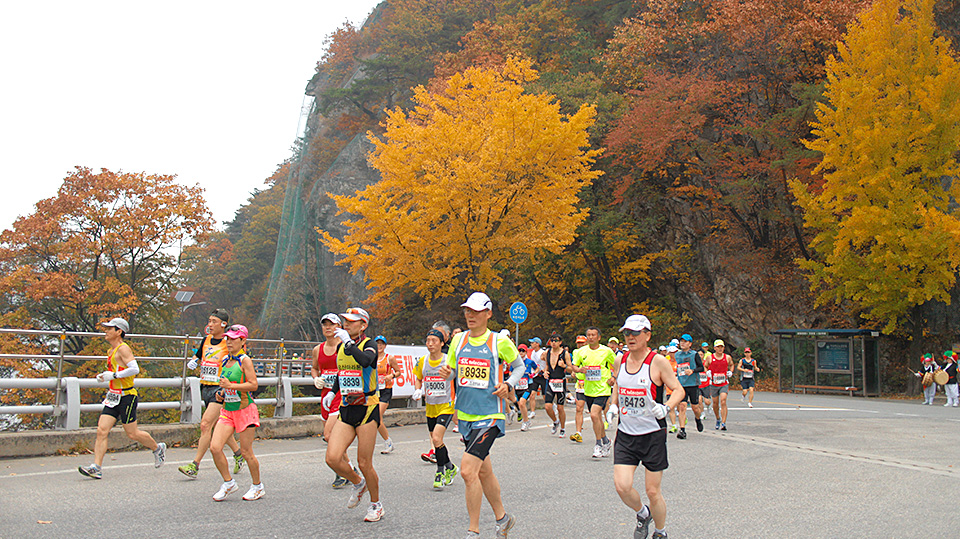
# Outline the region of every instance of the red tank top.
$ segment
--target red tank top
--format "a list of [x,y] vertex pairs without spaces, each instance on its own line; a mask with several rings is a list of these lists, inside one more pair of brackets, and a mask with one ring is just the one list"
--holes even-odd
[[711,371],[711,377],[710,384],[716,386],[722,386],[728,383],[727,376],[728,367],[727,354],[722,354],[719,359],[715,354],[711,354],[711,361],[708,369]]
[[[337,350],[331,355],[324,354],[324,345],[320,344],[318,351],[318,368],[320,375],[326,383],[328,388],[332,387],[336,381],[338,372],[337,359]],[[330,389],[324,389],[323,394],[327,393]]]

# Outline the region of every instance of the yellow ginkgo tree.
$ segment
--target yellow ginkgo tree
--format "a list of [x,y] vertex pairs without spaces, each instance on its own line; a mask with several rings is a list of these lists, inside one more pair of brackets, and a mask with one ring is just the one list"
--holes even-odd
[[429,305],[434,298],[476,290],[497,290],[502,284],[502,270],[517,261],[528,260],[539,248],[556,253],[571,242],[587,211],[578,207],[578,192],[601,174],[591,168],[600,151],[589,147],[587,130],[594,122],[595,108],[584,103],[574,115],[561,114],[559,104],[551,94],[526,94],[523,86],[539,77],[528,61],[511,59],[498,69],[470,68],[445,80],[441,90],[414,89],[414,108],[407,112],[398,109],[388,112],[383,138],[368,134],[375,147],[368,160],[381,174],[382,180],[351,196],[334,196],[340,213],[352,214],[345,222],[348,232],[340,240],[320,230],[324,244],[356,273],[362,271],[376,299],[389,297],[396,291],[414,291]]
[[809,148],[821,152],[821,185],[792,184],[792,190],[805,213],[805,225],[815,232],[811,245],[819,257],[802,263],[819,293],[819,303],[851,301],[866,319],[876,321],[887,333],[907,326],[917,342],[924,326],[919,308],[928,301],[949,301],[960,262],[960,221],[950,199],[960,199],[960,169],[956,160],[960,146],[960,70],[947,40],[935,36],[932,0],[879,0],[853,23],[839,48],[839,57],[828,60],[825,103],[820,104]]

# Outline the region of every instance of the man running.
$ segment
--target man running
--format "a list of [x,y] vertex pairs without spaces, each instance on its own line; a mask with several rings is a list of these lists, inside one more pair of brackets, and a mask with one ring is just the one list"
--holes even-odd
[[[334,426],[327,448],[325,460],[327,465],[340,476],[349,480],[353,485],[353,492],[347,504],[348,508],[356,507],[368,491],[371,503],[363,521],[370,522],[379,521],[385,512],[379,499],[379,479],[372,461],[380,419],[377,380],[377,347],[365,334],[370,319],[367,312],[360,308],[350,308],[340,316],[344,327],[335,331],[336,337],[342,342],[337,357],[338,375],[332,392],[325,397],[325,404],[329,406],[338,391],[341,395],[340,419]],[[343,455],[355,438],[358,442],[357,455],[360,474],[356,473],[343,459]]]
[[529,351],[529,358],[535,363],[536,368],[530,378],[530,383],[528,388],[530,395],[527,400],[529,407],[529,411],[526,419],[531,420],[535,417],[536,401],[536,396],[538,391],[545,396],[546,386],[546,365],[542,358],[544,350],[541,348],[542,340],[538,337],[534,337],[528,340],[530,346]]
[[451,381],[440,375],[440,370],[444,362],[444,355],[442,351],[444,336],[438,329],[431,329],[427,334],[425,344],[428,350],[428,354],[419,359],[414,369],[415,383],[414,401],[426,396],[426,412],[427,424],[435,454],[437,469],[434,477],[433,488],[438,491],[451,484],[459,470],[450,460],[448,450],[444,443],[444,434],[454,412]]
[[[338,373],[337,364],[337,353],[341,342],[336,336],[336,330],[343,328],[340,319],[335,313],[327,313],[321,319],[321,325],[325,342],[314,347],[312,353],[311,374],[314,380],[314,385],[321,390],[321,398],[326,397],[335,385]],[[321,406],[321,417],[324,422],[322,437],[329,443],[330,437],[340,412],[341,396],[338,392],[329,401],[329,406],[322,403],[328,399],[322,399]],[[332,484],[332,488],[339,489],[351,484],[347,479],[335,474],[335,478]],[[351,464],[346,451],[342,456],[345,464],[359,474],[359,470]]]
[[[742,401],[747,403],[749,408],[754,408],[752,403],[754,396],[755,378],[754,373],[761,370],[755,359],[752,356],[751,348],[747,347],[744,350],[745,357],[740,360],[737,365],[737,370],[741,375]],[[747,400],[749,393],[749,401]]]
[[[681,385],[664,357],[653,352],[648,345],[651,333],[651,324],[644,315],[631,315],[620,329],[624,336],[628,352],[614,367],[619,404],[619,418],[614,455],[614,481],[616,490],[624,504],[636,511],[637,523],[634,534],[634,539],[646,539],[651,519],[655,526],[654,539],[666,539],[666,505],[661,490],[663,472],[668,466],[664,416],[681,402],[683,393]],[[640,494],[633,486],[636,469],[641,462],[645,468],[644,483],[649,505],[645,505]],[[664,387],[672,389],[672,395],[667,403],[663,403]]]
[[615,380],[611,375],[611,369],[616,361],[613,351],[606,346],[600,344],[600,330],[596,327],[589,327],[586,331],[586,337],[587,345],[575,351],[573,359],[573,371],[584,375],[585,382],[584,389],[586,405],[589,411],[596,439],[596,443],[593,453],[593,458],[608,457],[613,444],[606,435],[604,427],[604,408],[611,394]]
[[78,470],[81,474],[94,479],[102,479],[102,464],[108,445],[109,432],[118,420],[121,424],[127,437],[151,449],[155,458],[155,467],[158,468],[164,463],[166,444],[156,442],[149,433],[139,429],[137,421],[137,410],[138,394],[134,386],[134,379],[140,370],[130,348],[123,340],[129,329],[129,323],[123,318],[114,318],[103,324],[105,337],[110,346],[107,356],[106,370],[95,377],[100,382],[108,382],[108,388],[98,422],[94,454],[94,463],[88,466],[79,466]]
[[718,338],[714,343],[714,351],[709,358],[709,369],[711,373],[710,384],[710,395],[713,400],[713,408],[716,419],[716,429],[726,431],[726,420],[728,412],[727,403],[729,379],[732,375],[733,363],[732,358],[724,352],[724,341]]
[[[439,331],[443,336],[443,342],[441,350],[444,355],[448,352],[450,339],[451,339],[451,327],[445,320],[439,320],[434,322],[431,328]],[[421,454],[421,459],[426,462],[436,464],[435,448],[431,446],[429,451]],[[451,422],[453,422],[455,427],[455,419]]]
[[[669,363],[675,374],[677,373],[677,363],[674,355],[679,351],[679,340],[675,346],[672,342],[667,347],[665,356]],[[668,415],[669,423],[668,433],[677,433],[679,429],[676,413],[672,408]],[[669,399],[673,391],[668,387],[666,390],[666,398]]]
[[[219,381],[222,368],[222,361],[227,354],[226,340],[224,336],[229,320],[229,314],[224,309],[215,309],[210,314],[206,328],[206,336],[197,349],[194,357],[187,363],[187,369],[193,370],[200,366],[201,397],[205,407],[200,426],[201,434],[197,444],[197,451],[193,461],[177,468],[181,473],[193,479],[197,477],[201,461],[209,449],[214,428],[218,422],[223,405],[214,398],[220,388]],[[231,436],[226,442],[233,454],[233,475],[238,474],[243,466],[244,460],[237,441]]]
[[[561,346],[562,340],[559,334],[553,333],[548,339],[549,348],[544,351],[543,358],[546,367],[547,377],[547,385],[545,393],[545,409],[552,422],[551,434],[563,438],[565,434],[566,415],[565,411],[566,387],[566,374],[572,370],[568,356]],[[558,406],[555,414],[554,405]]]
[[711,379],[709,367],[709,361],[710,357],[709,344],[706,342],[701,342],[701,348],[697,353],[704,367],[704,371],[700,375],[700,396],[702,400],[700,419],[705,420],[706,409],[712,407],[712,399],[710,396],[710,381]]
[[677,439],[685,439],[687,435],[685,429],[687,421],[686,414],[687,403],[689,402],[692,408],[698,432],[703,432],[703,425],[700,415],[702,408],[699,397],[700,392],[699,387],[700,375],[705,369],[696,351],[692,350],[692,337],[688,334],[683,334],[679,340],[680,350],[675,354],[678,378],[684,391],[684,398],[679,404],[678,412],[680,429],[677,435]]
[[[585,383],[583,374],[574,371],[576,380],[575,393],[575,433],[570,436],[571,441],[578,443],[582,443],[582,430],[584,419],[584,412],[586,400],[584,393],[584,387]],[[586,346],[586,335],[578,335],[575,340],[575,348],[572,356],[575,356],[580,348]]]
[[608,340],[607,346],[612,349],[618,361],[623,357],[624,351],[618,338],[616,337],[611,337]]
[[[522,349],[518,349],[519,357],[523,362],[524,366],[523,374],[517,383],[516,391],[517,399],[516,409],[521,422],[520,432],[524,432],[528,430],[530,425],[530,418],[534,415],[528,412],[527,404],[535,401],[535,397],[533,380],[540,368],[535,361],[524,356]],[[522,343],[519,347],[525,347]]]
[[[448,379],[456,374],[455,408],[459,419],[461,435],[466,446],[461,465],[461,476],[464,480],[466,503],[470,521],[467,537],[479,537],[479,521],[482,498],[486,497],[493,510],[496,521],[496,538],[506,538],[516,519],[505,511],[500,492],[500,487],[489,456],[494,441],[505,434],[504,400],[509,388],[517,383],[525,370],[515,345],[508,339],[500,338],[486,327],[492,315],[492,301],[483,292],[474,292],[462,305],[468,331],[452,340],[446,363],[440,370],[440,375]],[[503,380],[503,364],[510,364],[512,371],[509,379]]]

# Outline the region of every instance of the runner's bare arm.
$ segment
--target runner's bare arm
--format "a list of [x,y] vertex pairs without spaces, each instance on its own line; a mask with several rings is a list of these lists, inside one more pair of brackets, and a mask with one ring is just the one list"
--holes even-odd
[[[653,358],[652,365],[660,375],[661,384],[669,389],[673,392],[665,405],[674,410],[684,398],[685,394],[679,381],[668,360],[659,354]],[[657,380],[653,380],[655,384]]]
[[321,344],[314,347],[312,351],[311,368],[311,377],[316,378],[320,375],[319,368],[319,352],[323,344]]

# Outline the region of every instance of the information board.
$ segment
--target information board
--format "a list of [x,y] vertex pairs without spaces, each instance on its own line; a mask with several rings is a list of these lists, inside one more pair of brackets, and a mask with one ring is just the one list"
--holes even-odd
[[850,345],[849,341],[827,341],[817,340],[817,369],[820,371],[835,371],[848,372],[851,370],[850,359]]

